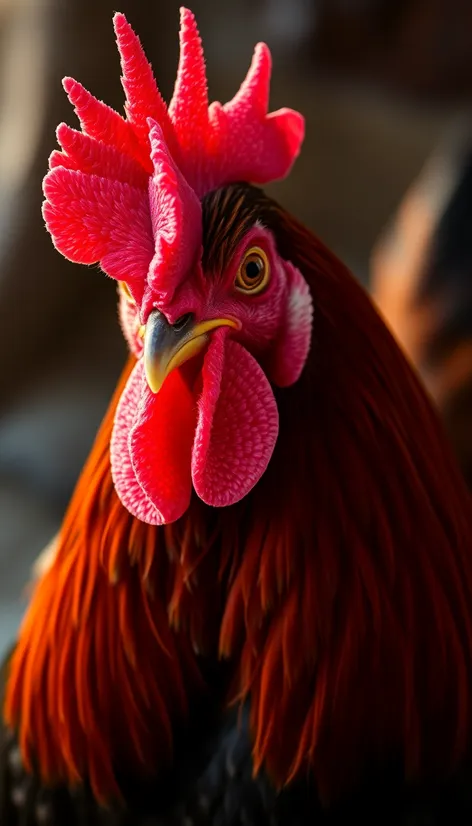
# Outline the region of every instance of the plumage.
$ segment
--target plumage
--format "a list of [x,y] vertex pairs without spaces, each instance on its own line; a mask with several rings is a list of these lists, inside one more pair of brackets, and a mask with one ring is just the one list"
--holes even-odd
[[[121,322],[132,351],[67,512],[52,558],[40,577],[6,670],[2,756],[1,826],[38,820],[38,808],[55,823],[216,824],[344,823],[357,817],[366,822],[460,824],[471,818],[466,779],[471,742],[472,624],[472,518],[469,495],[430,400],[361,285],[319,240],[252,183],[209,179],[184,230],[200,233],[201,249],[180,254],[181,217],[195,192],[155,125],[149,124],[149,153],[159,143],[146,206],[155,254],[164,236],[170,257],[145,254],[136,261],[128,244],[129,269],[119,287]],[[119,263],[128,240],[118,210],[130,195],[130,185],[103,177],[94,195],[94,174],[86,169],[54,168],[46,178],[45,221],[60,251],[98,260],[111,276],[109,254]],[[69,197],[68,212],[60,211],[70,183],[83,177],[88,199]],[[256,79],[243,87],[242,99],[266,110]],[[197,79],[201,74],[196,30],[185,12],[183,34],[193,32]],[[100,248],[93,232],[102,202],[106,240]],[[109,184],[125,186],[115,204],[105,204]],[[134,244],[142,228],[137,221],[129,233]],[[169,205],[166,221],[154,197]],[[83,226],[79,240],[72,214]],[[130,81],[126,94],[138,94]]]

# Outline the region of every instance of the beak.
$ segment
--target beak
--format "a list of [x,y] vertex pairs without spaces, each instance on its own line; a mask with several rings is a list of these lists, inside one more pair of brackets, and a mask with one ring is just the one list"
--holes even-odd
[[239,329],[240,324],[231,318],[211,319],[196,324],[193,314],[189,313],[177,320],[175,324],[171,325],[160,311],[154,310],[149,317],[144,329],[144,368],[147,382],[152,392],[156,394],[160,391],[166,377],[171,371],[199,353],[204,348],[208,341],[210,331],[222,326],[228,326]]

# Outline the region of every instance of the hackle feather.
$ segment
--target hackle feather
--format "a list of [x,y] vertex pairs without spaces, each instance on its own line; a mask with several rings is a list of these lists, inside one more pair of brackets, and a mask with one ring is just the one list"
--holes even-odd
[[[64,781],[74,784],[87,777],[99,800],[120,795],[115,776],[116,766],[149,774],[172,759],[172,724],[187,716],[190,696],[203,688],[194,650],[203,632],[188,611],[182,626],[185,633],[175,634],[171,629],[166,606],[177,588],[190,585],[192,577],[178,567],[180,538],[173,525],[164,533],[131,517],[116,496],[110,475],[109,443],[115,408],[134,359],[130,358],[69,506],[58,540],[54,560],[37,583],[10,666],[5,715],[7,722],[19,731],[19,742],[27,768],[37,767],[45,783]],[[176,556],[172,567],[168,552],[174,544]],[[187,538],[187,555],[193,539]]]
[[[313,345],[309,363],[297,384],[277,394],[280,417],[280,435],[271,464],[253,496],[254,528],[241,550],[241,560],[227,598],[220,639],[221,653],[232,655],[242,643],[238,697],[251,696],[255,767],[265,765],[280,785],[311,769],[326,800],[357,779],[368,761],[394,754],[404,763],[406,777],[415,778],[450,770],[471,746],[472,638],[472,516],[470,499],[442,428],[422,387],[362,288],[342,264],[315,237],[258,190],[246,191],[245,209],[274,231],[279,253],[301,270],[311,289],[315,308]],[[233,204],[242,190],[234,187]]]
[[103,797],[115,790],[113,768],[119,760],[157,770],[163,759],[171,759],[173,721],[186,712],[192,690],[201,684],[194,649],[215,658],[218,633],[220,655],[232,662],[234,702],[250,696],[255,768],[263,766],[279,786],[311,770],[326,801],[353,782],[371,757],[382,759],[398,750],[410,779],[451,769],[470,747],[472,679],[472,527],[470,499],[437,418],[419,382],[365,294],[341,263],[314,237],[259,190],[241,184],[207,195],[202,202],[206,267],[230,254],[236,241],[256,219],[274,231],[280,255],[299,268],[311,287],[315,308],[313,348],[306,369],[294,387],[276,391],[281,433],[268,469],[250,495],[232,507],[212,510],[194,497],[184,518],[159,529],[136,522],[118,502],[109,475],[108,440],[121,382],[67,514],[56,559],[38,585],[12,662],[6,709],[8,723],[18,727],[24,756],[37,760],[44,777],[77,780],[88,770],[95,792]]

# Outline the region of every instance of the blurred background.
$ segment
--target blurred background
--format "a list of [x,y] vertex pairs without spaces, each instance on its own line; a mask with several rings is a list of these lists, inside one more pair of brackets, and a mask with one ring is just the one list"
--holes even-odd
[[[256,41],[263,39],[271,46],[274,63],[271,108],[287,105],[304,112],[308,124],[304,150],[289,179],[269,189],[331,247],[368,288],[447,416],[448,426],[458,452],[467,450],[472,392],[463,390],[472,362],[471,250],[472,185],[470,100],[472,95],[472,3],[468,0],[191,0],[205,45],[211,98],[225,101],[232,97],[246,73]],[[116,5],[112,0],[0,0],[0,650],[11,640],[24,608],[24,588],[34,559],[58,529],[64,510],[124,360],[125,348],[117,322],[114,284],[97,271],[69,264],[55,252],[41,219],[41,182],[55,141],[54,130],[61,120],[77,125],[60,83],[64,74],[76,77],[98,97],[121,111],[120,74],[111,21]],[[165,98],[170,99],[178,55],[178,1],[122,0],[118,4],[142,39]],[[460,407],[449,400],[460,387]]]

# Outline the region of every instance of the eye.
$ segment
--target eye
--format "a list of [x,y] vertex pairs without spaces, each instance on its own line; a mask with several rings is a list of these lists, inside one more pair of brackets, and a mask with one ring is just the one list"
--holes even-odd
[[126,299],[130,304],[134,304],[136,303],[132,295],[126,282],[120,281],[119,283],[119,287],[122,293]]
[[254,295],[260,293],[268,283],[270,274],[270,267],[267,255],[260,247],[254,247],[247,251],[239,267],[234,284],[236,289],[241,292]]

